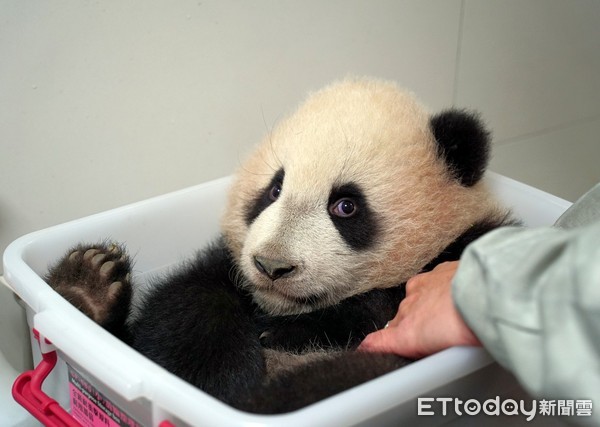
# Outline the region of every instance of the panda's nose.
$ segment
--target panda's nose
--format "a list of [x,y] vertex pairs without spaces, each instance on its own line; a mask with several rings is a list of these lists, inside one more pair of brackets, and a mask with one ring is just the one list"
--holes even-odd
[[275,280],[282,277],[288,277],[294,273],[296,269],[295,265],[291,265],[288,261],[268,258],[260,256],[254,256],[254,263],[257,269],[263,274],[264,274],[272,280]]

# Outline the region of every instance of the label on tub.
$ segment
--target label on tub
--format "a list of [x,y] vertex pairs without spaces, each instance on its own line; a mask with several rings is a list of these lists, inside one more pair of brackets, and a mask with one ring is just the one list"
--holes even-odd
[[139,423],[123,410],[108,399],[101,393],[86,379],[68,364],[69,388],[71,411],[71,416],[81,423],[84,427],[142,427]]

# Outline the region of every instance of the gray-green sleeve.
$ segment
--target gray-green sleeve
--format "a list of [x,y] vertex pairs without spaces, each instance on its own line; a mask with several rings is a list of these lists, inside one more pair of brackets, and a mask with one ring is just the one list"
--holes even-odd
[[[531,229],[513,227],[500,229],[488,234],[468,247],[463,256],[453,283],[454,301],[465,320],[486,348],[499,363],[514,373],[524,387],[534,395],[544,398],[569,399],[592,399],[596,416],[600,411],[600,220],[600,206],[590,205],[588,197],[586,212],[594,212],[587,220],[597,220],[591,224],[566,229],[554,227]],[[591,192],[599,202],[600,185]]]

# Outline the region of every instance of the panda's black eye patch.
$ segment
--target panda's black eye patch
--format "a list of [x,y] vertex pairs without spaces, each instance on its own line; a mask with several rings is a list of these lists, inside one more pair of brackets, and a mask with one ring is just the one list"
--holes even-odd
[[285,173],[283,169],[279,169],[275,174],[268,185],[260,191],[252,202],[247,205],[245,215],[246,224],[249,225],[271,204],[277,200],[282,190],[284,177]]
[[378,228],[377,219],[375,214],[370,208],[367,200],[359,186],[353,183],[348,183],[332,189],[329,197],[328,206],[328,213],[334,225],[346,243],[354,249],[361,250],[369,248],[376,240]]

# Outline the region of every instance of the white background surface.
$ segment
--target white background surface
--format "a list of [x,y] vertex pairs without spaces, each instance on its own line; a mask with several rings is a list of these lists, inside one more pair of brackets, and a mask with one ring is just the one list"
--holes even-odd
[[[592,0],[540,0],[274,1],[137,1],[121,2],[83,1],[0,0],[0,250],[21,234],[232,173],[245,153],[285,114],[291,112],[307,92],[348,74],[365,74],[392,79],[415,91],[433,112],[452,105],[478,109],[494,132],[496,147],[491,169],[573,201],[600,178],[600,2]],[[22,314],[7,290],[0,288],[0,350],[10,365],[0,363],[3,376],[28,367]]]

